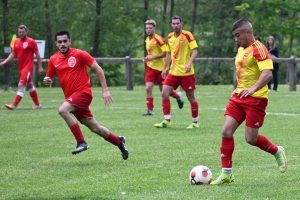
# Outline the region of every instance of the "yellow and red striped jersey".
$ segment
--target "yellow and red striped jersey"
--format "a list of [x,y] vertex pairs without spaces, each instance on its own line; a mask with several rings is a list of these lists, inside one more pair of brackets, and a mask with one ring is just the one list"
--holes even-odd
[[[148,54],[154,56],[163,52],[167,52],[167,46],[165,41],[164,38],[163,38],[157,34],[155,34],[153,38],[149,39],[151,38],[148,36],[145,41]],[[158,58],[147,62],[147,66],[151,68],[156,70],[161,71],[163,70],[164,62],[164,57],[160,58]]]
[[[257,39],[253,44],[246,48],[240,47],[236,56],[235,63],[236,67],[236,71],[237,87],[234,92],[238,93],[242,90],[247,88],[251,88],[258,80],[260,76],[262,71],[268,69],[273,71],[273,66],[272,61],[265,46],[260,42]],[[268,86],[266,85],[251,95],[252,96],[258,98],[268,98]]]
[[172,61],[172,63],[170,67],[169,73],[175,76],[186,76],[194,74],[194,69],[193,64],[191,70],[187,73],[185,72],[185,68],[188,63],[190,59],[191,50],[197,48],[198,48],[197,42],[196,41],[192,33],[184,30],[182,30],[181,34],[177,37],[175,37],[175,33],[173,32],[168,35],[168,51],[171,55]]

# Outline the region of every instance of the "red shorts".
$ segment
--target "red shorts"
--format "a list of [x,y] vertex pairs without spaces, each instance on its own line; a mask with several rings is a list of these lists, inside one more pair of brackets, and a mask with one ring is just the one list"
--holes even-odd
[[183,76],[176,76],[169,74],[168,74],[164,82],[164,85],[167,85],[173,87],[174,91],[175,90],[179,87],[177,86],[181,86],[184,91],[190,90],[194,90],[196,89],[195,84],[195,75]]
[[86,118],[93,118],[93,116],[89,108],[89,106],[91,103],[93,98],[91,94],[83,92],[75,92],[64,101],[71,103],[70,104],[75,107],[76,107],[76,110],[71,113],[81,122],[81,119]]
[[151,82],[156,83],[157,81],[157,84],[162,85],[164,80],[162,77],[161,72],[162,74],[162,71],[156,70],[151,68],[147,66],[145,76],[145,83],[147,82]]
[[257,98],[250,96],[240,99],[240,97],[235,93],[230,99],[228,104],[226,108],[225,115],[229,115],[236,119],[241,125],[245,119],[246,121],[246,126],[253,128],[259,128],[262,126],[264,122],[264,118],[266,114],[266,108],[268,103],[268,99],[264,98],[263,99]]
[[19,82],[23,84],[24,85],[25,85],[29,82],[32,82],[32,72],[26,71],[28,70],[24,70],[19,72],[20,77]]

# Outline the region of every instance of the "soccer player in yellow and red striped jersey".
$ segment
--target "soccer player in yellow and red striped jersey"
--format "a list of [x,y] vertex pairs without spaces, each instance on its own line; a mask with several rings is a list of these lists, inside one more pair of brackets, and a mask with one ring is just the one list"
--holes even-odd
[[265,136],[258,133],[260,128],[263,124],[266,113],[265,111],[268,103],[268,88],[267,84],[272,77],[272,72],[273,68],[272,61],[265,46],[259,41],[255,39],[253,34],[252,25],[248,20],[240,19],[233,24],[232,28],[232,32],[239,47],[236,57],[235,62],[236,67],[237,87],[233,92],[225,111],[225,119],[222,131],[222,140],[220,150],[222,169],[221,175],[215,180],[210,183],[214,185],[220,185],[224,183],[229,183],[234,182],[234,177],[232,173],[232,155],[234,151],[234,133],[239,126],[246,120],[245,136],[246,142],[251,145],[255,146],[268,153],[275,156],[276,161],[279,167],[280,172],[285,172],[288,166],[287,160],[285,155],[284,148],[273,143]]
[[[156,22],[153,20],[147,20],[145,23],[145,30],[148,36],[145,41],[146,45],[147,52],[147,56],[143,60],[146,65],[147,65],[145,74],[146,96],[147,112],[142,116],[151,116],[155,114],[153,110],[154,106],[154,100],[152,92],[153,91],[153,87],[156,82],[159,86],[160,92],[162,89],[162,85],[164,80],[161,74],[163,69],[164,63],[164,58],[168,49],[165,42],[164,38],[155,33],[156,26]],[[184,104],[182,98],[182,94],[173,90],[170,95],[177,100],[178,105],[181,110]]]
[[[198,119],[199,121],[198,112],[198,103],[196,99],[194,94],[195,86],[195,77],[193,65],[193,62],[196,57],[198,53],[198,46],[193,34],[189,32],[182,29],[183,22],[179,16],[172,16],[170,25],[174,31],[168,35],[168,46],[169,48],[166,56],[166,60],[162,74],[162,76],[166,78],[163,84],[162,95],[162,104],[164,116],[164,120],[160,123],[154,125],[155,127],[160,128],[171,127],[171,106],[169,98],[171,91],[181,86],[185,92],[191,106],[192,119],[192,123],[186,128],[188,129],[199,128]],[[168,75],[167,74],[167,69],[172,59],[172,63]]]

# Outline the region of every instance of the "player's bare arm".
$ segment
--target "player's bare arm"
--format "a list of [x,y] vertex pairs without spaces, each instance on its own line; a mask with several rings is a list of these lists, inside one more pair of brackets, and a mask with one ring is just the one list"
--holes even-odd
[[253,94],[260,89],[266,85],[272,78],[272,71],[270,70],[263,70],[258,80],[251,88],[247,89],[245,89],[239,92],[238,95],[241,98],[249,96]]
[[103,69],[100,67],[96,61],[94,61],[94,62],[90,67],[96,74],[101,85],[102,89],[102,94],[105,105],[110,105],[113,101],[113,100],[109,92],[107,87],[106,80]]
[[166,52],[162,52],[162,53],[155,55],[147,55],[145,58],[149,61],[155,60],[156,59],[161,58],[166,56]]
[[188,63],[189,64],[187,64],[185,69],[186,73],[190,72],[192,65],[194,61],[197,56],[198,52],[198,49],[196,48],[192,50],[191,58],[190,59]]
[[42,64],[40,55],[38,51],[36,52],[35,53],[38,64],[38,73],[41,74],[45,71],[44,70],[42,67]]
[[7,59],[3,61],[0,63],[0,67],[1,65],[2,67],[8,63],[16,57],[15,52],[11,52],[7,58],[5,58]]
[[171,61],[171,55],[168,51],[166,54],[165,61],[162,73],[162,78],[165,79],[167,75],[167,70],[169,65]]

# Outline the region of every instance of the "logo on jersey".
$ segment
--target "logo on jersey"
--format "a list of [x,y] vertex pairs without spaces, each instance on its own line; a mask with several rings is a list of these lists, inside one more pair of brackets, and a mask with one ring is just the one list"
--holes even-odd
[[72,56],[68,59],[68,65],[73,68],[76,64],[76,58]]
[[245,59],[247,59],[249,55],[248,53],[245,53],[243,57]]
[[24,42],[23,45],[23,47],[24,49],[28,47],[28,42]]

